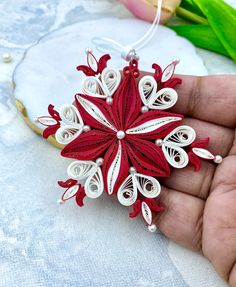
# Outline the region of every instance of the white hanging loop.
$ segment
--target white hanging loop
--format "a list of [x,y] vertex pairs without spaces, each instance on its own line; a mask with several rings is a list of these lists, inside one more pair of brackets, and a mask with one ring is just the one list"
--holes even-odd
[[148,44],[153,37],[159,25],[161,14],[162,0],[157,0],[157,8],[156,15],[151,26],[147,32],[138,40],[128,45],[123,45],[112,39],[105,37],[95,37],[91,39],[93,43],[99,51],[106,53],[114,52],[118,52],[124,60],[129,61],[133,59],[139,60],[137,55],[136,52]]

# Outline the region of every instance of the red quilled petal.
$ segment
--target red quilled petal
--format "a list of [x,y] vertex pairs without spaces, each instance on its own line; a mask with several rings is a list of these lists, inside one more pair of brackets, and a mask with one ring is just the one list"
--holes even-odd
[[178,78],[172,78],[167,81],[168,82],[163,83],[162,87],[164,88],[167,87],[165,88],[169,87],[167,88],[173,88],[177,85],[182,83],[182,79]]
[[116,116],[119,120],[120,125],[120,129],[124,130],[128,128],[135,119],[136,119],[140,112],[141,108],[141,100],[136,80],[132,74],[131,73],[125,77],[122,81],[117,91],[115,92],[112,107],[114,116]]
[[97,69],[95,72],[92,67],[85,65],[80,65],[75,68],[79,71],[81,71],[87,76],[95,76],[97,74],[102,73],[102,71],[106,68],[107,64],[107,62],[110,58],[110,55],[108,54],[103,55],[99,60],[100,61],[97,61],[93,54],[90,53],[94,59],[97,63]]
[[81,186],[79,190],[76,195],[76,202],[78,206],[82,207],[84,205],[83,201],[86,195],[85,190],[84,192],[84,187]]
[[[112,173],[111,167],[113,163],[116,158],[118,152],[119,146],[120,145],[121,152],[120,165],[119,171],[111,194],[116,193],[118,189],[123,182],[126,178],[129,172],[129,164],[126,150],[125,143],[124,141],[119,141],[117,140],[112,144],[106,153],[104,159],[102,169],[103,174],[105,191],[109,194],[110,186],[108,183],[109,177],[108,178],[109,169]],[[112,178],[116,175],[112,174]]]
[[86,132],[77,137],[77,138],[65,146],[63,150],[61,151],[61,155],[65,157],[78,159],[79,160],[93,160],[98,158],[113,142],[115,138],[112,134],[107,133],[103,131],[96,130],[92,130],[87,132]]
[[157,82],[159,82],[161,80],[162,74],[162,68],[157,64],[153,64],[152,67],[155,71],[154,73],[154,77]]
[[48,111],[49,113],[52,117],[53,118],[58,121],[61,121],[61,118],[59,112],[57,112],[54,108],[54,106],[50,104],[48,107]]
[[47,138],[51,135],[54,135],[59,128],[60,128],[60,124],[56,125],[50,126],[44,129],[43,134],[42,133],[43,138]]
[[77,180],[71,179],[71,178],[66,181],[58,181],[58,185],[64,188],[68,188],[76,184],[77,184]]
[[193,164],[193,166],[195,170],[195,171],[199,171],[201,167],[201,162],[199,158],[191,151],[189,152],[188,153],[189,161],[192,166]]
[[100,110],[107,120],[108,121],[115,127],[119,126],[114,115],[113,114],[111,106],[109,105],[103,100],[89,96],[81,94],[77,94],[75,97],[76,106],[80,113],[85,123],[90,126],[97,129],[102,130],[109,132],[112,132],[112,130],[100,122],[98,121],[87,112],[78,100],[77,96],[81,97],[89,101],[93,104]]
[[159,138],[164,137],[168,134],[174,129],[182,123],[183,116],[179,114],[170,113],[162,111],[149,111],[145,113],[144,113],[137,118],[129,128],[134,128],[153,120],[168,117],[172,117],[177,119],[175,121],[171,121],[164,124],[160,127],[150,132],[144,133],[132,134],[132,136],[138,137],[144,139],[155,139]]
[[195,147],[198,148],[204,148],[208,145],[209,141],[209,138],[204,138],[206,139],[196,140],[191,144],[192,149],[193,148]]
[[132,206],[133,210],[132,213],[129,214],[130,219],[131,218],[134,218],[138,216],[140,214],[141,210],[141,200],[136,200],[136,201]]
[[162,151],[160,147],[151,142],[146,141],[133,136],[128,138],[126,138],[127,142],[127,152],[130,159],[133,165],[138,172],[142,174],[150,176],[163,177],[167,177],[170,175],[170,171],[169,166]]
[[147,203],[151,210],[155,211],[156,212],[160,212],[164,211],[164,207],[159,206],[156,201],[152,198],[146,198],[145,201]]
[[110,61],[110,55],[108,54],[103,55],[99,60],[98,63],[98,72],[101,73],[102,73],[102,71],[107,67],[107,63],[109,59]]
[[87,76],[95,76],[95,72],[88,66],[84,65],[80,65],[75,68],[79,71],[81,71]]

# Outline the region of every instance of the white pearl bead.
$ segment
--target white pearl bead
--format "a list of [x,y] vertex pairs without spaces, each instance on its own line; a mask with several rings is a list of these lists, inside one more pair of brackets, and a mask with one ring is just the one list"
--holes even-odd
[[113,98],[109,96],[106,98],[106,100],[107,104],[111,105],[113,101]]
[[60,204],[64,204],[66,202],[61,199],[58,199],[57,203]]
[[123,131],[118,131],[117,134],[116,134],[118,139],[123,139],[125,136],[125,132]]
[[129,170],[130,173],[132,174],[136,173],[136,169],[134,167],[130,167]]
[[92,53],[94,51],[92,49],[88,47],[88,48],[85,49],[85,53],[88,54],[88,53]]
[[156,141],[155,139],[155,144],[159,146],[161,146],[163,144],[163,140],[161,139],[157,139]]
[[174,57],[172,61],[176,63],[177,64],[179,64],[180,60],[178,57],[175,57],[175,59]]
[[12,56],[8,53],[3,53],[2,56],[2,60],[4,63],[8,63],[12,61]]
[[214,161],[215,163],[220,164],[223,160],[222,156],[218,155],[216,155]]
[[96,160],[96,164],[99,166],[101,166],[103,163],[103,158],[99,158]]
[[148,227],[149,232],[153,232],[152,233],[156,232],[157,228],[158,227],[154,224],[150,225]]
[[150,109],[146,106],[144,106],[141,108],[141,112],[144,113],[148,111]]
[[83,131],[86,132],[91,130],[90,126],[86,125],[83,127]]

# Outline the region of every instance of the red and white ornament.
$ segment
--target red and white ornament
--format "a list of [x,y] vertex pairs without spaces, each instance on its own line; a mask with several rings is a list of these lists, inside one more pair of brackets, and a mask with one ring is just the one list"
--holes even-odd
[[175,105],[178,99],[178,95],[174,88],[177,84],[181,84],[181,79],[173,77],[175,68],[179,61],[176,59],[162,71],[159,65],[153,64],[154,71],[153,75],[141,77],[136,56],[131,58],[128,65],[124,68],[122,73],[115,69],[107,67],[107,61],[111,58],[107,53],[98,60],[94,57],[91,50],[87,50],[87,65],[81,65],[76,68],[86,75],[82,83],[81,92],[76,94],[74,104],[64,105],[59,112],[55,111],[53,106],[49,106],[50,117],[39,117],[37,121],[46,126],[44,137],[54,134],[57,141],[65,146],[60,154],[65,157],[76,159],[69,166],[67,170],[69,178],[66,182],[59,182],[60,186],[67,188],[60,201],[64,202],[75,196],[77,205],[82,206],[84,197],[97,198],[105,191],[109,196],[116,194],[118,201],[125,206],[132,206],[133,211],[130,215],[131,219],[141,213],[144,220],[148,227],[149,231],[154,232],[157,228],[153,221],[153,213],[163,212],[163,207],[159,206],[156,200],[161,192],[160,178],[170,176],[170,166],[177,168],[185,168],[190,162],[198,171],[200,167],[200,158],[220,163],[223,158],[214,155],[205,148],[209,140],[196,140],[196,133],[190,126],[182,125],[183,115],[173,113],[165,111]]

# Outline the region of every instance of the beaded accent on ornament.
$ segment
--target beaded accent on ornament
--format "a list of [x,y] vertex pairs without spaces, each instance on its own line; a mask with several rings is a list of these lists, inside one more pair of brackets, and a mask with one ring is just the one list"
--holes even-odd
[[199,171],[202,158],[219,164],[223,160],[219,155],[215,155],[206,149],[209,139],[199,140],[193,128],[182,124],[183,116],[179,114],[164,111],[176,105],[178,97],[175,86],[181,83],[181,79],[173,77],[175,69],[180,60],[176,59],[162,71],[159,65],[153,64],[154,73],[140,78],[137,59],[131,59],[128,66],[124,67],[122,76],[119,70],[107,67],[107,61],[111,58],[107,54],[96,60],[91,50],[87,50],[87,65],[81,65],[77,67],[77,71],[82,71],[86,76],[82,82],[81,92],[75,94],[75,103],[62,106],[58,113],[51,104],[48,108],[49,115],[37,118],[38,122],[47,127],[42,135],[46,138],[51,135],[55,135],[56,140],[65,146],[60,154],[65,157],[76,159],[68,167],[67,172],[69,179],[57,183],[66,190],[61,197],[60,204],[74,197],[79,206],[83,206],[84,197],[97,198],[105,191],[109,196],[116,195],[119,202],[125,206],[131,206],[133,210],[130,214],[130,218],[137,217],[140,213],[150,232],[156,231],[153,213],[160,213],[165,209],[157,202],[162,189],[159,180],[163,177],[169,177],[171,172],[170,166],[178,169],[186,167],[190,163]]

